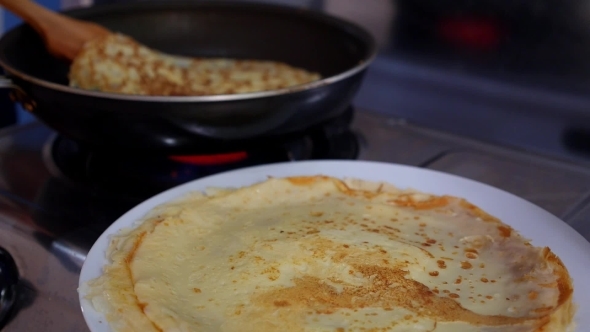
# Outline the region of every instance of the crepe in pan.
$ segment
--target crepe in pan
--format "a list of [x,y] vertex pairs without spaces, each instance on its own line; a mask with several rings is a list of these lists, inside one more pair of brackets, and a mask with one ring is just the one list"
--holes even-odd
[[287,88],[315,81],[321,78],[319,74],[291,66],[282,62],[250,59],[210,58],[191,58],[168,55],[146,47],[128,36],[118,33],[87,42],[70,66],[69,79],[69,86],[90,90],[112,93],[153,96],[196,96],[249,93]]

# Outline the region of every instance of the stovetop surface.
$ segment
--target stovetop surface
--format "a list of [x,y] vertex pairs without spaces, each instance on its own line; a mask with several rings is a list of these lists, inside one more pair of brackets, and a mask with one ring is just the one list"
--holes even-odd
[[[13,255],[22,277],[18,310],[3,331],[88,331],[79,308],[76,288],[80,269],[88,251],[97,237],[119,216],[139,202],[135,200],[97,193],[54,175],[44,160],[43,146],[55,133],[38,123],[9,128],[0,132],[0,244]],[[360,138],[360,159],[405,164],[437,170],[473,179],[502,189],[522,197],[554,214],[572,226],[586,238],[590,240],[590,167],[548,158],[530,153],[486,144],[408,124],[403,120],[363,111],[356,113],[353,128]]]

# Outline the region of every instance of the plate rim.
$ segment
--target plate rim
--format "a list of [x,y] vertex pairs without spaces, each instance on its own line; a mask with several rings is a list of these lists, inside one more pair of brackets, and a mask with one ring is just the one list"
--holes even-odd
[[[105,254],[109,243],[109,237],[119,232],[122,228],[131,226],[136,221],[155,207],[175,199],[191,191],[200,191],[213,185],[207,182],[223,182],[224,178],[245,174],[247,178],[246,182],[251,184],[262,181],[272,175],[259,173],[286,172],[296,174],[280,176],[311,175],[324,175],[339,178],[352,177],[374,181],[382,181],[390,183],[401,188],[412,188],[423,190],[417,186],[402,186],[387,180],[369,179],[375,176],[343,175],[328,174],[325,170],[329,166],[361,168],[378,168],[409,172],[438,177],[442,180],[456,181],[460,184],[479,187],[490,194],[503,196],[515,204],[522,205],[522,210],[529,209],[533,212],[543,215],[547,220],[543,221],[544,225],[553,225],[565,235],[572,236],[571,242],[575,242],[578,246],[584,246],[590,254],[590,243],[570,225],[545,209],[523,198],[504,190],[482,182],[446,172],[415,166],[377,161],[351,160],[327,160],[319,160],[273,163],[236,169],[211,175],[190,181],[171,188],[152,196],[136,205],[115,220],[94,242],[83,263],[78,281],[78,300],[86,323],[91,332],[112,331],[103,315],[94,310],[89,301],[84,298],[85,294],[82,287],[85,282],[97,276],[90,271],[93,267],[102,269],[106,260]],[[572,270],[585,269],[590,273],[590,255],[586,255],[588,264],[581,263],[566,265],[574,284],[574,302],[577,306],[577,311],[574,319],[577,323],[583,315],[590,325],[590,318],[581,312],[590,315],[590,301],[583,302],[583,298],[590,298],[590,285],[583,288],[582,275],[573,276]],[[531,240],[534,246],[539,246],[539,239],[533,239],[520,228],[514,227],[522,236]],[[96,326],[95,318],[90,315],[103,317],[98,322],[102,327]],[[552,246],[551,251],[564,261],[563,253],[557,254]],[[309,167],[314,166],[324,171],[313,172]],[[469,201],[481,208],[481,204],[473,203],[471,199],[464,197]],[[486,208],[482,206],[483,210],[496,216]],[[89,265],[103,262],[99,267]],[[583,311],[580,307],[579,303],[585,303]],[[237,188],[248,184],[236,184]],[[502,221],[513,227],[513,223]],[[439,195],[444,193],[433,193]]]

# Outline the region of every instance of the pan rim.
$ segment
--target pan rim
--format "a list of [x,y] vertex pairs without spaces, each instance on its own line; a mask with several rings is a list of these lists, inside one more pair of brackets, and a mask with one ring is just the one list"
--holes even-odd
[[[14,68],[8,64],[0,56],[0,66],[9,74],[29,83],[42,87],[70,94],[104,99],[147,102],[185,103],[239,101],[288,95],[315,89],[319,87],[336,83],[352,76],[366,69],[377,56],[378,51],[375,39],[367,30],[354,22],[342,19],[335,16],[302,8],[282,5],[258,3],[243,3],[232,1],[202,1],[189,4],[203,7],[207,5],[222,6],[259,7],[278,10],[304,12],[308,17],[330,21],[348,30],[355,30],[354,34],[367,45],[367,56],[359,61],[357,65],[343,72],[308,83],[281,89],[260,91],[248,93],[195,96],[157,96],[135,95],[103,92],[72,87],[37,78]],[[188,4],[183,1],[147,1],[139,3],[106,5],[100,6],[103,11],[114,7],[139,6],[143,8],[154,5],[171,5]],[[67,15],[83,13],[89,10],[89,8],[81,8],[62,12]],[[96,10],[98,7],[91,7],[90,10]]]

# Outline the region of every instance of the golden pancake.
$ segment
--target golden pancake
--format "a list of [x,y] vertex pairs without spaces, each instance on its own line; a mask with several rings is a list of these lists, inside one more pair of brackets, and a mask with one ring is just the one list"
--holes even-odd
[[387,184],[317,176],[313,177],[275,178],[247,187],[195,193],[156,208],[132,229],[125,230],[113,238],[107,254],[110,260],[102,276],[88,283],[86,293],[96,310],[103,312],[114,331],[225,331],[257,332],[272,331],[417,331],[462,332],[473,331],[534,332],[571,331],[574,311],[572,282],[564,265],[549,249],[534,247],[512,228],[463,199],[449,196],[437,196],[396,188]]
[[312,82],[320,79],[320,75],[282,63],[273,61],[243,60],[220,58],[187,58],[168,55],[143,46],[127,36],[120,34],[113,34],[86,43],[81,51],[71,64],[69,76],[70,86],[85,89],[113,93],[158,96],[194,96],[247,93],[281,89]]

